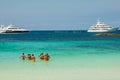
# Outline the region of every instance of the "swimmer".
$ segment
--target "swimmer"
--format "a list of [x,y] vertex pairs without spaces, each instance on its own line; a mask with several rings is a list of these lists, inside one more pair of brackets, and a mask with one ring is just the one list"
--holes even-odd
[[31,60],[31,54],[28,54],[27,58],[29,59],[27,60]]
[[44,58],[44,54],[42,53],[41,52],[40,56],[39,56],[42,61]]
[[33,53],[31,57],[31,58],[34,63],[35,61],[35,57]]
[[44,55],[44,60],[48,61],[50,57],[48,54],[48,53]]
[[23,52],[21,56],[22,60],[25,60],[25,56]]

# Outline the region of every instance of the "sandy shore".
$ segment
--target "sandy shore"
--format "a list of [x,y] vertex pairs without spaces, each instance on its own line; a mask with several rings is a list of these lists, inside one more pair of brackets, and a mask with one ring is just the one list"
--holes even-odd
[[44,70],[46,69],[42,70],[38,69],[33,68],[35,69],[19,70],[13,70],[1,71],[0,74],[0,79],[3,80],[120,80],[120,75],[119,77],[120,71],[120,69],[103,69],[101,68],[102,69],[98,68],[84,68],[80,69],[82,68],[72,69],[65,69],[67,70],[60,68],[62,69],[48,69]]

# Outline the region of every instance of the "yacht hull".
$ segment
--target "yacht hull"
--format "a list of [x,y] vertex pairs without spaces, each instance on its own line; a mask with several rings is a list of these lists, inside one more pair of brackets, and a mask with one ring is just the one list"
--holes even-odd
[[21,33],[30,32],[28,31],[7,31],[3,32],[0,33]]
[[117,28],[113,28],[109,30],[89,30],[86,32],[115,32],[119,29]]

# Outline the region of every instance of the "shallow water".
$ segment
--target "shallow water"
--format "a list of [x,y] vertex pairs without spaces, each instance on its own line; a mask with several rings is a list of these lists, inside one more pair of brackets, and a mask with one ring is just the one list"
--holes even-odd
[[[0,79],[3,80],[25,80],[23,79],[30,80],[67,80],[65,79],[74,80],[120,80],[120,76],[119,78],[120,72],[120,41],[120,37],[98,37],[93,35],[95,34],[88,33],[85,31],[34,31],[24,34],[0,34]],[[23,61],[20,57],[24,51],[25,55],[29,54],[34,54],[36,58],[36,62],[28,61],[27,59]],[[40,60],[38,56],[41,52],[45,53],[49,53],[50,57],[49,61]]]

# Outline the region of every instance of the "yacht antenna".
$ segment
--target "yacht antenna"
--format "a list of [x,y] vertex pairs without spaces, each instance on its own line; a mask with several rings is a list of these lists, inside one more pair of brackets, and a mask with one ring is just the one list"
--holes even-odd
[[98,17],[97,22],[97,24],[100,24],[100,19]]

